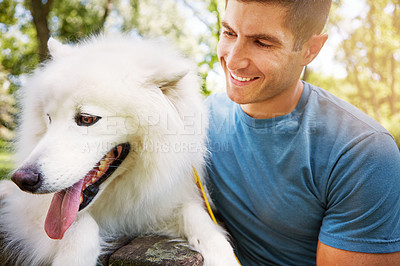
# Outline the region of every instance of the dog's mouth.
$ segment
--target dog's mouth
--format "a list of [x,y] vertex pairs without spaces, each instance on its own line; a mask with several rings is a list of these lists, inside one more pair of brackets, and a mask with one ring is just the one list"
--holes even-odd
[[83,209],[89,205],[89,204],[97,194],[99,190],[99,186],[114,172],[126,157],[130,151],[130,147],[129,143],[125,143],[117,146],[106,154],[85,177],[83,181],[83,185],[82,192],[80,199],[79,211]]
[[72,186],[57,193],[53,197],[45,222],[45,230],[48,236],[53,239],[62,239],[64,234],[74,221],[78,212],[88,206],[96,196],[99,191],[100,186],[107,178],[111,176],[127,156],[130,150],[129,142],[118,145],[108,152],[82,179]]

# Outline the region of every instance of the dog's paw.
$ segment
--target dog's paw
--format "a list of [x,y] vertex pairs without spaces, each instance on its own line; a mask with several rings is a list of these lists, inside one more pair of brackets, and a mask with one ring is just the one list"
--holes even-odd
[[189,239],[189,242],[194,246],[197,251],[201,253],[204,259],[204,266],[227,266],[225,265],[233,266],[240,265],[234,254],[233,249],[223,234],[217,233],[215,235],[207,238],[203,238]]
[[234,266],[239,266],[240,264],[235,256],[235,255],[231,249],[222,248],[222,249],[217,248],[213,250],[203,251],[202,253],[203,259],[204,257],[204,262],[203,266],[227,266],[225,265]]
[[204,261],[203,266],[227,266],[225,265],[234,266],[238,266],[240,265],[236,257],[230,255],[226,256],[222,254],[211,254],[205,255],[203,254]]
[[172,239],[167,242],[172,243],[174,243],[175,246],[180,247],[186,248],[190,250],[198,252],[197,251],[199,250],[197,250],[191,245],[186,241],[188,240],[180,239]]

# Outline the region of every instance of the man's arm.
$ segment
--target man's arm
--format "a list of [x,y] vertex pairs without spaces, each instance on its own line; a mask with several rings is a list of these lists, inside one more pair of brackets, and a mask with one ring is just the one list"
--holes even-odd
[[350,265],[354,266],[359,265],[368,266],[372,265],[381,266],[379,265],[392,266],[390,265],[396,266],[400,265],[400,252],[391,253],[383,254],[376,254],[355,252],[338,249],[328,246],[318,241],[317,256],[317,265],[322,266],[328,266],[333,265],[337,266],[346,265]]

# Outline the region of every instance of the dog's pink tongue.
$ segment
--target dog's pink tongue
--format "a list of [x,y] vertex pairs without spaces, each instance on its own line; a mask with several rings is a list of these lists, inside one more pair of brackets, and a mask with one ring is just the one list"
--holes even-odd
[[60,192],[56,193],[53,197],[45,222],[45,230],[48,236],[53,239],[62,239],[64,234],[74,221],[76,217],[79,210],[81,191],[83,184],[83,179],[69,188]]

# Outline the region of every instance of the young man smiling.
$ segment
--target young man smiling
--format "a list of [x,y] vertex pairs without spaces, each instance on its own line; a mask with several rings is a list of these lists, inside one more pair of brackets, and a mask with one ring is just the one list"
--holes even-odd
[[299,78],[304,67],[316,57],[327,39],[327,34],[321,34],[329,12],[331,0],[227,0],[225,16],[222,21],[223,31],[218,46],[218,55],[226,77],[226,93],[211,95],[207,101],[210,112],[209,147],[211,154],[208,169],[211,195],[222,219],[233,239],[239,260],[245,265],[311,265],[316,263],[322,265],[400,265],[400,153],[392,136],[379,124],[359,110],[318,87],[302,82]]

